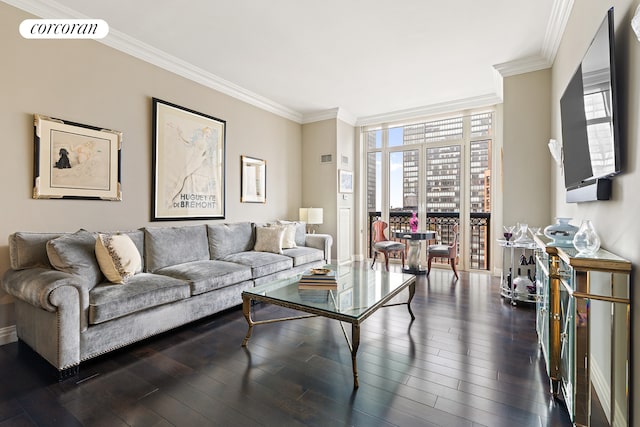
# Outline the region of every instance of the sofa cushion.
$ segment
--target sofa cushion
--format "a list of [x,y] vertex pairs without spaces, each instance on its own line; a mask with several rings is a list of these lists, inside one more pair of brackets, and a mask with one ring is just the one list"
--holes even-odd
[[250,221],[230,224],[207,224],[207,232],[211,259],[222,259],[228,255],[240,252],[250,251],[254,245],[254,228]]
[[96,234],[81,229],[75,233],[61,236],[47,242],[46,247],[49,260],[51,264],[55,269],[79,276],[90,286],[94,286],[103,280],[103,276],[95,256],[95,250]]
[[223,259],[226,261],[236,263],[250,267],[252,274],[252,278],[260,277],[288,269],[293,267],[293,262],[291,258],[285,256],[267,252],[248,251],[229,255]]
[[324,255],[323,251],[314,248],[304,247],[295,247],[297,248],[285,249],[283,250],[283,254],[293,259],[293,265],[298,266],[318,261],[324,261]]
[[50,240],[59,237],[65,233],[18,232],[9,235],[10,265],[12,269],[17,270],[36,267],[52,268],[47,254],[46,243]]
[[158,274],[162,274],[189,282],[192,295],[198,295],[216,289],[221,288],[252,279],[252,273],[250,267],[234,263],[216,260],[209,260],[205,261],[198,261],[166,267],[157,271]]
[[278,254],[282,254],[282,245],[284,233],[284,228],[281,226],[256,226],[256,235],[255,244],[253,248],[254,251],[265,252],[269,252]]
[[145,255],[146,271],[150,272],[154,272],[164,267],[189,262],[209,259],[209,250],[207,236],[207,230],[205,225],[199,225],[197,226],[163,227],[151,227],[145,228]]
[[97,260],[102,272],[109,281],[113,283],[124,284],[131,277],[137,273],[141,272],[141,256],[136,246],[131,238],[125,234],[107,234],[99,233],[96,239],[95,250]]
[[140,273],[130,278],[127,284],[123,286],[109,283],[103,283],[93,288],[89,293],[89,324],[96,324],[154,307],[184,299],[190,297],[190,288],[187,282],[167,276],[145,273]]

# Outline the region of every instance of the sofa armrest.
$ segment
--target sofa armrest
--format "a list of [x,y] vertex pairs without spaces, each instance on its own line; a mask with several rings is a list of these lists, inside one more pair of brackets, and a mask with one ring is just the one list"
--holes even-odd
[[333,239],[331,235],[327,234],[306,234],[305,239],[305,246],[314,248],[322,250],[324,253],[324,258],[326,263],[329,264],[331,263],[331,251]]
[[[88,292],[83,285],[81,278],[65,272],[44,268],[30,268],[22,270],[8,270],[4,275],[2,281],[3,287],[8,294],[35,307],[51,312],[57,312],[62,305],[76,305],[80,315],[80,329],[85,331],[87,324],[89,297]],[[59,295],[73,295],[66,291],[62,293],[57,291],[64,287],[76,290],[75,297],[67,300],[61,300]]]

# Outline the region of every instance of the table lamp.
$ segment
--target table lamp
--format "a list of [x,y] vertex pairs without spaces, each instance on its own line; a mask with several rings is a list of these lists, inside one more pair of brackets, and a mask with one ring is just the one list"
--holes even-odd
[[314,208],[310,207],[308,208],[299,208],[299,220],[305,222],[308,226],[308,233],[316,233],[315,226],[323,223],[323,208]]

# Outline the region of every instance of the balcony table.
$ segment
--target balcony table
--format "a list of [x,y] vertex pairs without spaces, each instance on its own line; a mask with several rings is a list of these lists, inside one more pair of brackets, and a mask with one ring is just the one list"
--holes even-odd
[[421,267],[419,261],[421,249],[421,242],[424,240],[434,240],[436,237],[436,231],[418,231],[414,232],[398,231],[394,231],[393,236],[399,239],[408,240],[409,249],[407,255],[407,267],[402,269],[404,273],[419,275],[426,274],[427,270]]

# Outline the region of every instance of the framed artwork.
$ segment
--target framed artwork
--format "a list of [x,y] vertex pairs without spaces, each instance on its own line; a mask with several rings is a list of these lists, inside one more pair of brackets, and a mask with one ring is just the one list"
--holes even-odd
[[121,154],[122,132],[115,131],[34,114],[34,181],[33,198],[38,199],[66,198],[75,199],[89,199],[118,201],[122,200],[121,185]]
[[264,160],[246,156],[241,156],[241,203],[266,203],[266,163]]
[[226,121],[157,99],[153,97],[153,143],[152,216],[151,221],[179,220],[225,219],[225,155]]
[[341,169],[339,172],[339,193],[353,193],[353,172]]

